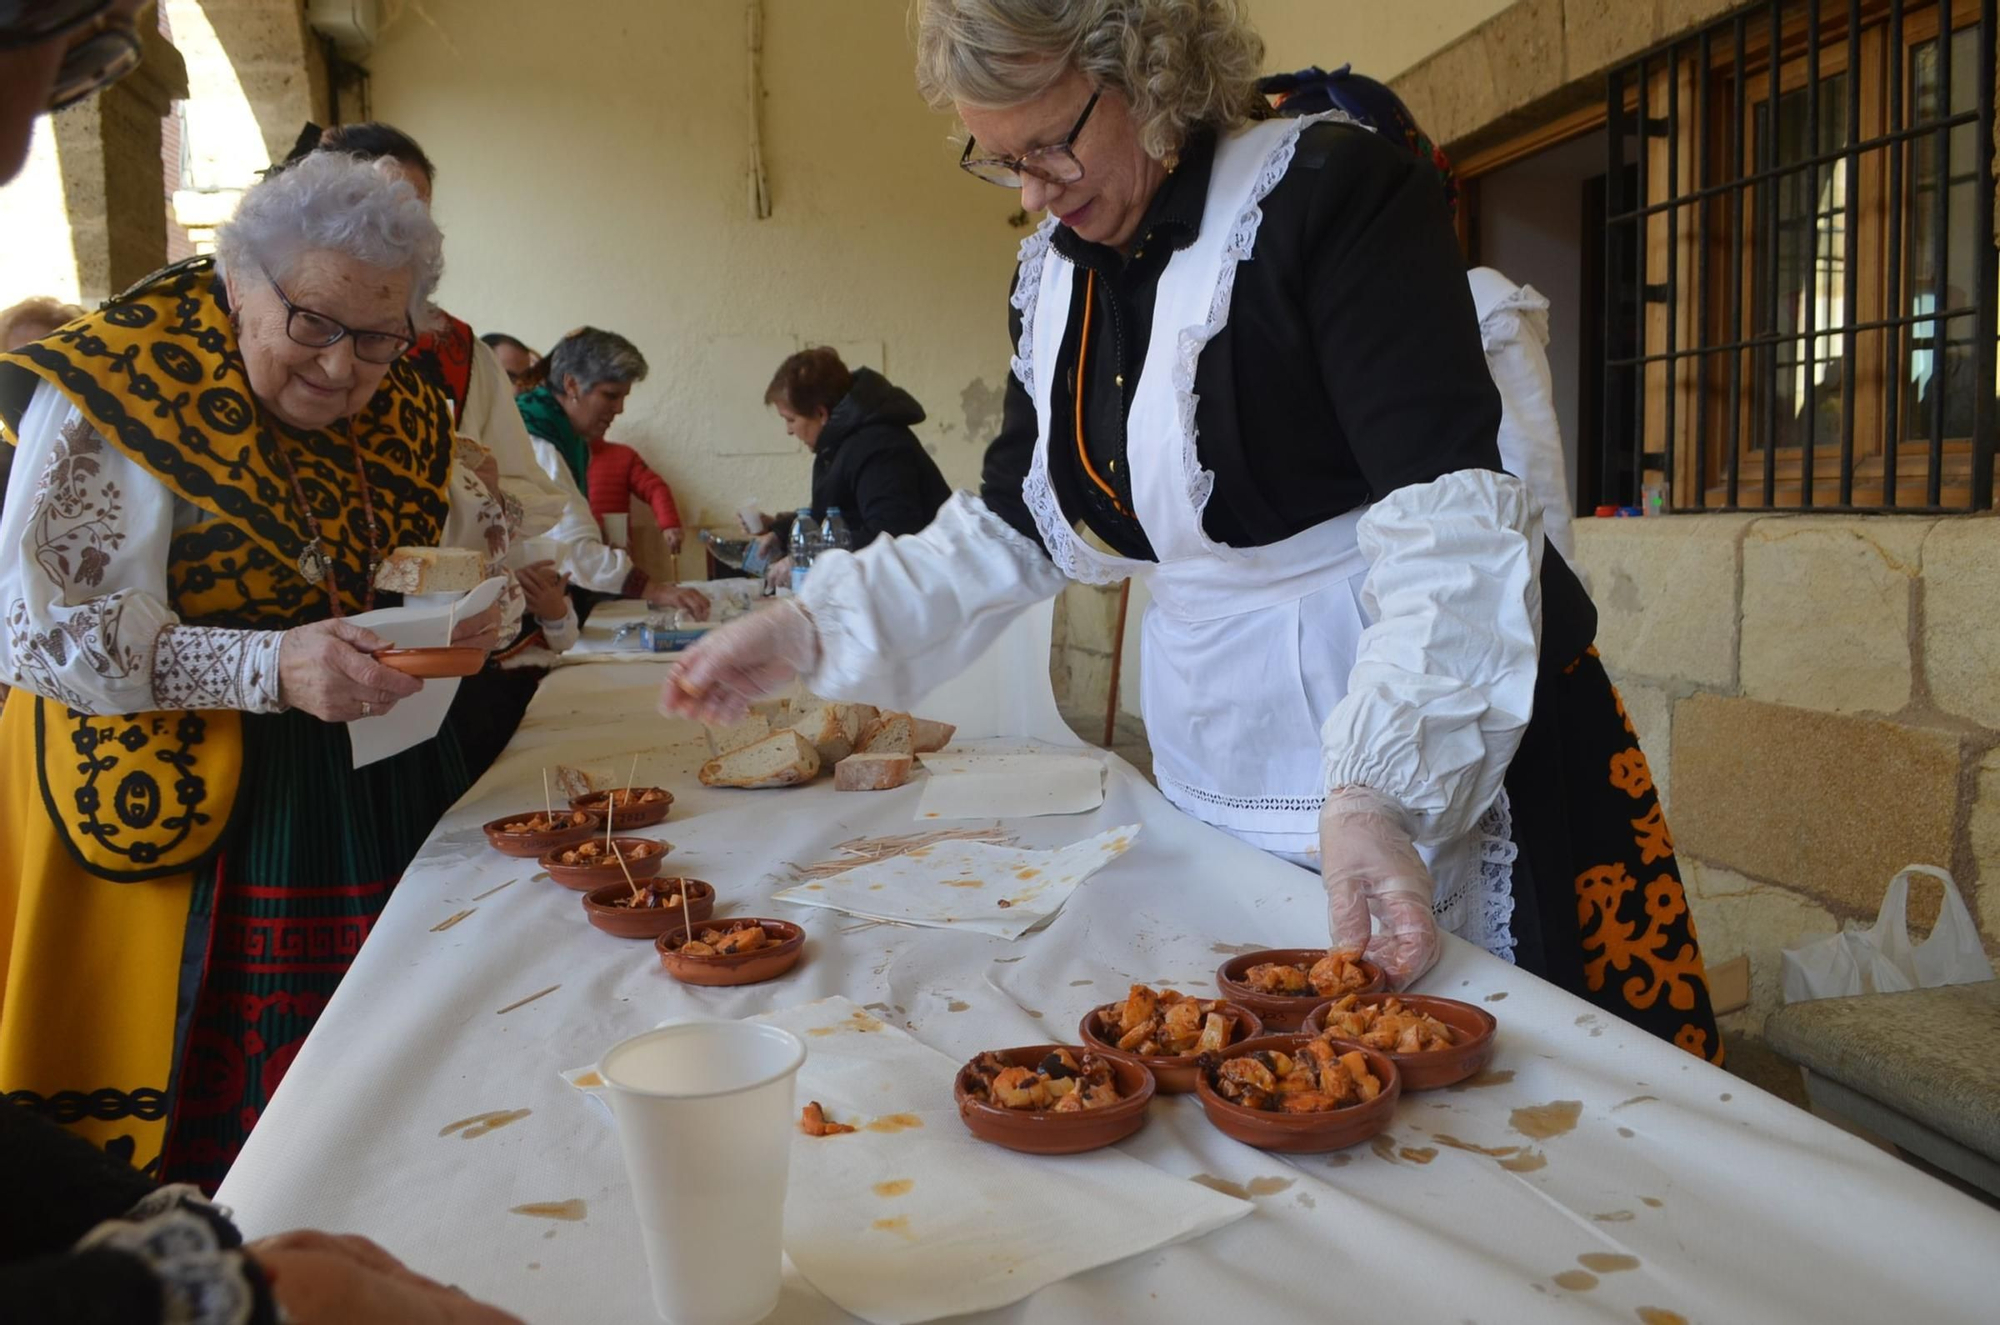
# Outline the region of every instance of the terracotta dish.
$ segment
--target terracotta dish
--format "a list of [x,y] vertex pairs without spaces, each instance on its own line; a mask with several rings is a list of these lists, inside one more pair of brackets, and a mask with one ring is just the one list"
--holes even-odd
[[[605,840],[600,832],[580,842],[567,843],[540,856],[537,863],[559,884],[577,891],[588,891],[613,880],[623,883],[627,870],[634,879],[648,879],[660,873],[666,856],[672,849],[672,844],[634,837],[613,837],[610,843],[624,855],[623,870],[617,859],[607,854],[599,861],[586,864],[565,864],[559,858],[567,852],[595,844],[602,847]],[[642,847],[645,854],[634,854]]]
[[[977,1138],[1014,1150],[1037,1155],[1071,1154],[1102,1148],[1129,1137],[1144,1126],[1148,1106],[1156,1090],[1152,1072],[1132,1057],[1103,1055],[1115,1071],[1120,1098],[1115,1104],[1076,1112],[1007,1109],[974,1097],[967,1091],[972,1062],[961,1068],[954,1082],[954,1097],[962,1121]],[[995,1051],[995,1056],[1011,1065],[1033,1068],[1058,1049],[1069,1047],[1050,1044]]]
[[[1079,1033],[1086,1046],[1108,1058],[1138,1062],[1150,1070],[1160,1094],[1181,1094],[1195,1091],[1197,1054],[1165,1056],[1141,1055],[1116,1049],[1119,1003],[1110,1003],[1086,1014],[1079,1026]],[[1216,1010],[1231,1019],[1230,1044],[1263,1034],[1262,1023],[1254,1013],[1233,1003],[1223,1002]]]
[[[610,809],[613,830],[628,830],[656,825],[669,817],[674,799],[673,794],[662,788],[634,787],[629,790],[635,799],[629,804],[621,803]],[[600,814],[607,813],[606,799],[613,793],[600,791],[572,798],[570,808]],[[648,801],[636,799],[650,793],[657,793],[660,799]],[[627,790],[620,787],[615,793],[622,798]]]
[[461,678],[474,675],[483,669],[487,659],[487,651],[477,648],[452,646],[448,647],[394,648],[381,650],[372,655],[377,662],[413,677],[428,679]]
[[[1346,1148],[1381,1133],[1392,1119],[1401,1090],[1401,1076],[1387,1054],[1338,1041],[1343,1049],[1357,1049],[1368,1061],[1369,1069],[1383,1084],[1374,1100],[1324,1112],[1293,1114],[1252,1109],[1228,1101],[1215,1091],[1205,1071],[1198,1072],[1197,1093],[1210,1122],[1227,1136],[1260,1149],[1289,1153],[1316,1153]],[[1314,1037],[1302,1034],[1261,1036],[1235,1044],[1216,1057],[1223,1060],[1263,1050],[1280,1050],[1290,1055]]]
[[585,823],[548,830],[528,832],[506,832],[506,825],[542,818],[546,812],[538,808],[502,816],[482,826],[490,845],[504,854],[520,858],[537,858],[549,852],[569,847],[602,833],[604,825],[602,817],[584,812]]
[[[1497,1022],[1491,1014],[1470,1004],[1433,996],[1379,992],[1355,996],[1357,1004],[1376,1005],[1393,997],[1414,1012],[1423,1013],[1445,1024],[1452,1033],[1452,1047],[1423,1053],[1386,1054],[1399,1068],[1405,1091],[1422,1091],[1453,1085],[1478,1073],[1491,1061],[1496,1045]],[[1321,1034],[1328,1004],[1323,1003],[1310,1014],[1304,1025],[1305,1034]]]
[[710,986],[730,986],[754,984],[781,976],[797,965],[802,956],[805,934],[801,927],[783,920],[752,918],[747,922],[760,925],[772,941],[769,946],[748,953],[707,956],[678,952],[686,934],[682,928],[671,928],[654,939],[663,969],[682,983]]
[[[1253,966],[1265,963],[1299,964],[1309,967],[1327,953],[1324,948],[1257,951],[1232,958],[1217,970],[1217,984],[1223,998],[1256,1014],[1267,1031],[1297,1031],[1313,1008],[1329,1000],[1323,995],[1311,991],[1297,995],[1275,995],[1259,992],[1243,982],[1242,975]],[[1375,992],[1386,988],[1386,980],[1379,968],[1372,963],[1356,959],[1371,975],[1370,983],[1361,992]]]
[[[652,939],[669,930],[680,931],[708,920],[714,909],[715,893],[712,886],[700,880],[651,880],[650,887],[672,892],[672,883],[680,882],[688,905],[685,916],[682,907],[632,907],[615,904],[631,897],[632,889],[622,880],[598,887],[584,894],[581,901],[590,923],[604,932],[623,938]],[[642,890],[649,887],[649,881],[640,881]]]

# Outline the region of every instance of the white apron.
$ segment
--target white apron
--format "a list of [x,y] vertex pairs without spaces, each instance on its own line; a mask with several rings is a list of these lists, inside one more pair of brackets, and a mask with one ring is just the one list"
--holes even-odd
[[[1048,475],[1050,437],[1073,437],[1051,414],[1049,376],[1035,365],[1055,363],[1066,329],[1075,269],[1068,261],[1048,261],[1051,220],[1024,243],[1015,297],[1024,324],[1014,368],[1038,410],[1038,438],[1023,495],[1056,565],[1074,580],[1101,585],[1136,575],[1146,582],[1153,600],[1143,622],[1142,708],[1161,792],[1178,808],[1251,844],[1302,863],[1318,854],[1318,816],[1327,791],[1320,740],[1321,726],[1344,695],[1365,621],[1359,597],[1369,566],[1356,545],[1360,508],[1264,548],[1232,548],[1208,539],[1201,520],[1215,480],[1197,460],[1193,381],[1199,352],[1227,321],[1236,264],[1251,256],[1264,197],[1288,169],[1300,130],[1322,117],[1265,121],[1219,140],[1198,239],[1169,260],[1158,285],[1150,338],[1128,418],[1127,457],[1135,515],[1158,557],[1157,563],[1105,554],[1081,539],[1061,510]],[[1511,954],[1511,845],[1504,793],[1471,836],[1425,853],[1436,880],[1439,925],[1504,956]]]

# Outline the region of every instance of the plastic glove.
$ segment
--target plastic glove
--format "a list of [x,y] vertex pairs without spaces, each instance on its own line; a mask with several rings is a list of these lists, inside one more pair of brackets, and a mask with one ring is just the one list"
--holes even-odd
[[1320,818],[1321,870],[1327,897],[1331,946],[1337,950],[1358,951],[1383,969],[1393,989],[1401,990],[1429,970],[1440,955],[1441,946],[1432,909],[1435,882],[1415,846],[1409,814],[1396,801],[1365,787],[1346,787],[1330,792]]
[[820,650],[817,628],[808,612],[795,601],[789,599],[710,632],[685,653],[663,684],[659,708],[662,714],[718,723],[741,721],[752,701],[770,694],[817,666]]

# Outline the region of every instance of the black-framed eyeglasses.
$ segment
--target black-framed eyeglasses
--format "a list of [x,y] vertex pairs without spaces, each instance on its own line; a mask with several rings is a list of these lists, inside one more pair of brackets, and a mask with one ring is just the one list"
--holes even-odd
[[391,364],[409,351],[415,343],[414,327],[410,335],[352,328],[324,314],[296,305],[272,277],[266,278],[287,312],[286,334],[295,343],[312,348],[328,348],[346,337],[352,341],[354,355],[359,360],[375,364]]
[[48,107],[52,112],[74,105],[131,73],[142,61],[142,46],[133,15],[116,12],[110,0],[60,0],[56,3],[24,6],[33,13],[19,14],[24,5],[0,0],[0,49],[20,49],[68,37],[68,44],[53,82]]
[[1101,88],[1093,93],[1062,143],[1037,148],[1018,157],[974,156],[975,141],[969,136],[959,164],[961,169],[984,181],[1010,189],[1022,187],[1023,175],[1058,185],[1075,183],[1083,178],[1084,168],[1074,152],[1074,146],[1102,94]]

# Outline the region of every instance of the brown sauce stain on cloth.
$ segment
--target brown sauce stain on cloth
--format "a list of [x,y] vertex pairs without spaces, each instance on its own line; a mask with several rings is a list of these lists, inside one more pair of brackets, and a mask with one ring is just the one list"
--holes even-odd
[[1484,1001],[1489,1002],[1496,1002],[1505,1000],[1508,996],[1508,991],[1500,991],[1485,996]]
[[460,911],[431,928],[429,932],[436,933],[446,931],[464,920],[476,911],[476,907]]
[[1581,1100],[1559,1100],[1541,1105],[1524,1107],[1513,1110],[1510,1116],[1510,1126],[1516,1131],[1533,1139],[1544,1140],[1568,1133],[1576,1127],[1582,1107]]
[[1251,1196],[1275,1195],[1291,1188],[1296,1180],[1274,1176],[1265,1176],[1252,1179],[1248,1185],[1248,1191]]
[[954,1013],[962,1012],[970,1009],[971,1005],[967,1002],[957,999],[953,999],[948,1002],[947,1007],[948,1011]]
[[1395,1136],[1385,1132],[1378,1135],[1371,1140],[1371,1149],[1376,1156],[1392,1163],[1397,1162],[1397,1145]]
[[1484,1071],[1448,1088],[1449,1092],[1456,1093],[1471,1089],[1482,1089],[1511,1083],[1516,1075],[1513,1069],[1497,1071]]
[[914,1187],[914,1179],[904,1178],[874,1184],[873,1190],[876,1195],[885,1199],[897,1197],[907,1194]]
[[511,1213],[532,1217],[576,1222],[587,1219],[587,1203],[579,1197],[560,1202],[546,1202],[524,1204],[509,1208]]
[[1580,1255],[1577,1260],[1582,1266],[1601,1275],[1617,1273],[1637,1269],[1641,1264],[1639,1258],[1626,1254],[1593,1252]]
[[1661,1199],[1648,1196],[1642,1196],[1640,1201],[1651,1208],[1662,1208],[1665,1202]]
[[1581,1270],[1569,1270],[1553,1275],[1553,1282],[1559,1287],[1572,1292],[1587,1291],[1596,1287],[1599,1281],[1596,1276]]
[[1657,1102],[1658,1097],[1648,1094],[1641,1094],[1627,1099],[1614,1106],[1612,1111],[1647,1102]]
[[1519,1146],[1487,1147],[1462,1140],[1449,1134],[1432,1134],[1432,1139],[1445,1146],[1456,1149],[1497,1158],[1501,1158],[1518,1154],[1523,1148]]
[[1402,1159],[1418,1164],[1427,1164],[1433,1161],[1439,1152],[1435,1148],[1427,1147],[1404,1147],[1399,1149],[1398,1153]]
[[1604,1222],[1611,1223],[1630,1222],[1636,1219],[1635,1212],[1628,1210],[1619,1210],[1609,1212],[1594,1214],[1590,1217],[1596,1222]]
[[866,1130],[872,1132],[890,1134],[923,1127],[922,1119],[911,1113],[898,1113],[878,1118],[866,1125]]
[[1240,1184],[1208,1174],[1202,1173],[1193,1176],[1190,1180],[1196,1184],[1237,1199],[1246,1200],[1251,1196],[1248,1189]]
[[916,1240],[909,1227],[909,1218],[905,1216],[875,1220],[871,1226],[876,1230],[894,1233],[912,1241]]
[[1508,1171],[1516,1173],[1525,1173],[1537,1171],[1547,1166],[1547,1158],[1539,1152],[1531,1150],[1499,1161],[1499,1166]]
[[491,1111],[454,1122],[441,1129],[438,1134],[441,1138],[463,1128],[462,1139],[472,1139],[510,1124],[530,1115],[532,1110],[528,1108],[506,1111]]

